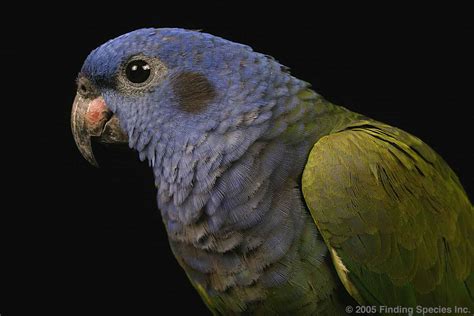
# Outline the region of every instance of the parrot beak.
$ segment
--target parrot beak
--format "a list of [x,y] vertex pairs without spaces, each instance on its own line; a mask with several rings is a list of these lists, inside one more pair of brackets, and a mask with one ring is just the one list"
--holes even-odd
[[98,164],[92,152],[91,138],[102,143],[109,143],[120,144],[128,142],[128,135],[121,129],[118,118],[108,109],[102,96],[95,96],[91,98],[86,97],[78,92],[74,100],[71,115],[71,127],[75,142],[80,152],[87,161],[98,168]]

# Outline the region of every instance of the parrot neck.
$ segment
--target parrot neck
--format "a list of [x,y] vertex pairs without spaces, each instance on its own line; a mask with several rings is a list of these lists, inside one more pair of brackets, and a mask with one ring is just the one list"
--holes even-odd
[[[162,137],[151,155],[144,151],[140,151],[140,156],[147,157],[154,170],[155,184],[158,189],[158,206],[169,231],[180,231],[197,222],[206,222],[206,232],[215,233],[222,230],[226,231],[230,229],[228,216],[231,209],[248,207],[251,198],[268,184],[274,187],[291,175],[297,180],[302,173],[306,158],[313,145],[319,138],[341,129],[360,116],[346,109],[332,104],[304,85],[297,93],[286,98],[286,102],[276,102],[274,107],[270,108],[271,116],[264,112],[259,113],[252,121],[257,122],[259,117],[273,117],[262,123],[234,129],[229,129],[219,132],[220,127],[204,134],[201,138],[192,142],[188,139],[184,141]],[[156,143],[149,140],[143,143]],[[173,148],[170,154],[169,148]]]
[[[164,171],[162,166],[154,166],[158,192],[158,203],[169,237],[171,247],[178,260],[202,295],[218,295],[230,300],[236,298],[227,290],[231,288],[238,292],[251,286],[259,288],[259,292],[245,292],[237,295],[244,305],[253,301],[264,300],[263,294],[268,288],[281,286],[296,276],[288,271],[289,261],[299,259],[298,245],[309,243],[316,248],[312,256],[315,265],[322,265],[320,258],[328,251],[317,231],[304,203],[300,187],[300,178],[309,152],[316,141],[352,120],[350,112],[341,107],[334,106],[310,90],[305,89],[294,95],[298,100],[291,109],[274,108],[274,120],[257,131],[258,138],[236,138],[241,142],[250,141],[243,151],[229,163],[223,155],[210,147],[205,155],[191,158],[184,154],[174,168]],[[181,183],[193,183],[187,187],[178,185]],[[184,172],[181,168],[188,168],[192,173]],[[207,140],[218,136],[208,135]],[[227,133],[222,137],[231,137]]]

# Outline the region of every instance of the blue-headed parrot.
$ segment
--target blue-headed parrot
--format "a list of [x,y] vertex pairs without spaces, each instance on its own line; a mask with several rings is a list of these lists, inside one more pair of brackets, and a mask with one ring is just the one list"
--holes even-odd
[[391,307],[417,308],[438,306],[474,313],[474,216],[473,207],[458,178],[443,159],[420,139],[408,133],[331,103],[312,90],[309,84],[292,76],[287,68],[269,56],[254,51],[249,47],[202,32],[173,28],[137,30],[109,41],[90,53],[78,75],[78,87],[71,118],[72,131],[79,150],[90,163],[97,165],[91,149],[91,139],[108,143],[126,143],[151,165],[157,190],[157,202],[175,257],[213,314],[269,314],[344,315],[348,304],[372,307],[365,312],[383,314]]

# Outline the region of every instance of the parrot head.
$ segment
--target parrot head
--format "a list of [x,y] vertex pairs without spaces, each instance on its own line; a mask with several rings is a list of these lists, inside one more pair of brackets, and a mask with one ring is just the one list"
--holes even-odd
[[246,132],[246,137],[254,138],[272,115],[271,110],[276,103],[272,100],[265,100],[272,77],[279,78],[278,74],[284,71],[281,65],[264,55],[252,51],[250,47],[225,40],[205,33],[180,29],[142,29],[121,36],[104,44],[89,54],[78,76],[78,88],[72,111],[71,124],[76,144],[85,158],[93,164],[97,165],[91,149],[90,139],[94,138],[105,143],[126,142],[139,151],[142,160],[147,158],[156,163],[156,146],[160,146],[162,154],[172,155],[175,150],[192,150],[205,142],[211,150],[233,151],[238,147],[245,129],[256,127],[253,136]]
[[239,159],[257,139],[275,136],[284,129],[286,123],[272,124],[280,116],[287,113],[300,102],[294,95],[308,84],[291,76],[285,67],[269,56],[255,52],[248,46],[236,43],[202,32],[171,28],[156,29],[140,29],[111,40],[91,52],[85,61],[77,79],[78,86],[71,116],[71,125],[75,141],[82,154],[90,163],[97,165],[91,147],[91,139],[106,143],[126,143],[138,152],[141,160],[147,159],[154,171],[155,183],[159,190],[159,207],[172,200],[176,207],[193,191],[196,198],[187,209],[199,209],[204,203],[201,193],[208,193],[218,177],[235,161]]

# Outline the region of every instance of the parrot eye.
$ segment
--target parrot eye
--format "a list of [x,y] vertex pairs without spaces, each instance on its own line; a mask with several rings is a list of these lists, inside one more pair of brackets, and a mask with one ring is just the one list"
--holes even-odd
[[126,77],[129,81],[133,83],[138,84],[146,82],[149,78],[151,74],[151,67],[146,61],[139,59],[135,60],[133,60],[128,63],[125,69],[125,73]]
[[157,58],[140,54],[131,57],[123,64],[117,77],[119,86],[117,87],[124,92],[129,94],[140,93],[146,91],[161,81],[167,73],[167,67]]

